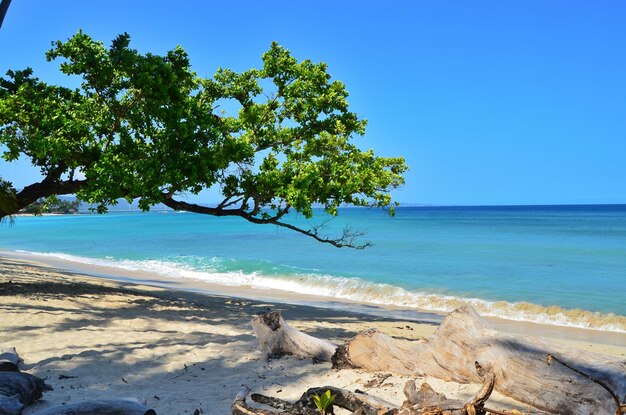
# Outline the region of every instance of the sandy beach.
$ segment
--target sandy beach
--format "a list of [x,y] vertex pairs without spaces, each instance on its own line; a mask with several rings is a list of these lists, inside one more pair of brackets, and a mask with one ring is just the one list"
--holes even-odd
[[[21,259],[2,257],[0,261],[0,346],[14,346],[24,360],[24,371],[44,378],[55,390],[45,394],[44,400],[24,410],[27,415],[49,406],[95,398],[141,397],[160,414],[228,414],[233,398],[243,383],[255,391],[295,401],[308,387],[329,385],[350,389],[360,389],[399,405],[403,400],[402,388],[408,377],[391,376],[378,386],[368,384],[376,375],[357,370],[333,371],[328,363],[314,364],[309,360],[287,357],[268,362],[260,354],[249,322],[256,313],[279,309],[293,326],[309,334],[340,343],[364,329],[374,327],[392,336],[410,339],[426,338],[436,330],[436,324],[404,320],[303,305],[292,305],[277,301],[255,301],[236,297],[235,292],[224,295],[172,290],[151,285],[105,279]],[[560,342],[583,349],[619,356],[626,356],[626,343],[622,334],[587,331],[587,338],[580,332],[569,330],[570,336],[563,336],[558,328],[535,328],[536,333],[557,333]],[[479,387],[426,378],[417,382],[427,381],[436,391],[461,399],[471,396]],[[496,393],[489,402],[496,406],[522,409],[526,408]],[[514,332],[533,331],[533,327],[519,326]]]

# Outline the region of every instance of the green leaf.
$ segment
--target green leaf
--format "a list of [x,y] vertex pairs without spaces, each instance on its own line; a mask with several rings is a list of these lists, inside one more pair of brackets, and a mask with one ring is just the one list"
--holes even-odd
[[314,394],[312,398],[321,415],[325,415],[327,410],[332,404],[336,396],[331,394],[330,390],[327,391],[320,395]]

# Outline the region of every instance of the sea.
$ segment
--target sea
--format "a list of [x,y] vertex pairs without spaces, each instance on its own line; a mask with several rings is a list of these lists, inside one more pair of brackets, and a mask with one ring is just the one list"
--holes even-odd
[[304,228],[326,223],[320,234],[339,235],[345,227],[366,233],[359,242],[372,244],[364,249],[337,248],[289,230],[270,225],[256,225],[239,218],[221,218],[184,212],[121,212],[33,217],[21,216],[0,225],[0,251],[51,257],[77,263],[105,266],[170,278],[200,281],[218,285],[270,290],[287,294],[303,294],[362,304],[439,312],[445,312],[470,304],[481,314],[505,319],[626,333],[626,205],[568,205],[562,206],[398,207],[393,218],[380,209],[342,208],[338,217],[329,218],[319,209],[311,220],[295,215],[286,220]]

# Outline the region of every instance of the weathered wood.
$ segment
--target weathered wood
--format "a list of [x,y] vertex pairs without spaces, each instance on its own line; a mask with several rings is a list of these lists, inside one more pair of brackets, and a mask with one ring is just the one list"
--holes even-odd
[[298,401],[308,403],[314,407],[312,399],[313,395],[320,395],[329,390],[332,395],[336,395],[332,405],[354,412],[360,409],[363,415],[392,415],[396,413],[398,408],[397,406],[381,399],[362,392],[352,392],[345,389],[328,386],[310,388],[304,393]]
[[0,371],[6,371],[19,372],[19,365],[21,361],[22,361],[14,347],[8,348],[0,348]]
[[397,415],[419,415],[423,414],[460,415],[485,415],[487,412],[484,406],[493,391],[495,378],[494,374],[489,374],[486,378],[485,382],[475,395],[465,401],[452,399],[448,399],[445,395],[435,392],[428,383],[423,383],[418,390],[415,381],[411,380],[406,383],[404,388],[404,392],[406,399],[399,411]]
[[472,309],[468,307],[452,311],[431,338],[419,341],[410,341],[391,338],[375,330],[370,330],[360,333],[341,347],[333,359],[335,367],[349,367],[360,368],[370,371],[388,371],[398,374],[414,376],[431,376],[461,383],[483,383],[483,378],[476,368],[476,364],[495,376],[495,389],[519,401],[549,412],[565,415],[613,415],[621,413],[609,392],[596,382],[562,365],[548,365],[546,359],[548,355],[556,356],[560,360],[600,381],[613,391],[623,403],[626,398],[626,361],[597,354],[573,350],[550,344],[543,340],[528,337],[503,335],[489,328],[484,320]]
[[428,383],[423,383],[418,390],[417,385],[413,379],[406,382],[403,391],[406,399],[402,406],[414,406],[437,405],[443,402],[447,399],[444,394],[436,393]]
[[26,373],[14,372],[0,372],[0,414],[5,415],[18,415],[24,407],[40,399],[43,393],[53,389],[48,385],[43,380],[35,376]]
[[297,415],[319,415],[317,410],[305,405],[303,405],[301,401],[297,401],[293,403],[281,399],[260,394],[252,394],[251,399],[255,402],[263,404],[286,412],[290,414]]
[[261,409],[252,407],[247,404],[246,399],[251,390],[247,386],[243,385],[237,394],[231,406],[231,411],[232,415],[288,415],[287,413],[283,412],[268,411]]
[[15,394],[10,396],[0,396],[0,415],[17,415],[21,414],[22,410],[26,405],[21,402],[19,394]]
[[251,323],[255,334],[259,342],[261,351],[264,355],[268,359],[285,355],[293,355],[305,358],[313,358],[315,362],[330,361],[338,346],[326,340],[323,340],[307,335],[292,327],[285,321],[279,312],[270,312],[255,316]]
[[[245,401],[249,389],[244,386],[233,402],[232,411],[233,415],[319,415],[312,398],[315,395],[320,395],[328,391],[335,396],[332,406],[326,410],[328,414],[334,413],[333,407],[338,407],[351,411],[353,415],[485,415],[487,412],[483,405],[487,400],[493,389],[493,377],[489,377],[483,386],[474,397],[465,402],[459,400],[447,399],[444,395],[434,392],[428,384],[422,384],[419,390],[413,380],[407,382],[404,389],[407,399],[400,408],[379,398],[360,392],[352,392],[344,389],[328,386],[309,388],[297,402],[289,402],[278,398],[257,394],[252,394],[252,401],[273,407],[281,411],[266,410],[249,406]],[[507,415],[512,415],[512,412],[502,411],[495,412]]]
[[[493,376],[494,389],[521,402],[542,410],[563,415],[613,415],[623,413],[618,405],[626,403],[626,360],[593,353],[574,350],[551,344],[542,339],[520,336],[509,336],[491,329],[483,319],[469,306],[450,313],[432,337],[424,340],[414,341],[391,338],[373,329],[364,331],[338,348],[332,358],[334,368],[359,368],[374,372],[388,372],[410,376],[431,376],[450,381],[485,384],[486,374]],[[319,345],[319,340],[298,331],[289,326],[278,313],[272,313],[267,322],[258,325],[254,328],[265,356],[288,354],[310,358],[313,354],[302,345],[312,344]],[[323,349],[326,357],[333,346],[326,342]],[[548,364],[547,356],[553,356],[560,364]]]
[[35,413],[34,415],[156,415],[155,411],[146,407],[145,405],[132,398],[127,400],[93,400],[75,403],[49,408]]
[[435,392],[428,383],[423,383],[418,390],[414,381],[408,381],[405,385],[404,392],[407,399],[398,412],[398,415],[468,415],[463,410],[463,402],[459,400],[450,400],[445,395]]
[[495,383],[495,376],[492,376],[483,386],[478,392],[477,395],[468,400],[464,402],[463,408],[465,412],[469,413],[478,414],[485,414],[484,408],[488,398],[493,390]]
[[[233,415],[318,415],[319,413],[312,399],[313,395],[320,395],[329,390],[335,397],[332,406],[343,408],[353,412],[359,410],[362,415],[395,415],[398,409],[395,405],[364,393],[354,392],[354,393],[344,389],[328,386],[311,388],[304,393],[298,401],[292,403],[278,398],[253,393],[251,397],[254,402],[265,404],[281,411],[279,412],[252,407],[247,404],[245,399],[250,391],[245,385],[237,395],[231,407]],[[332,414],[332,407],[327,409],[327,413]]]

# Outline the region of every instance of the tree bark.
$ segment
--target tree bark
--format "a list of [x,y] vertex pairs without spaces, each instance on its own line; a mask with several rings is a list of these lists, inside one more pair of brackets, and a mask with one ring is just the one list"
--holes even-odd
[[15,206],[12,207],[14,211],[6,211],[0,210],[0,218],[6,217],[16,213],[20,210],[26,207],[40,198],[48,197],[54,195],[61,195],[74,194],[87,184],[86,180],[59,181],[54,179],[47,178],[39,182],[35,183],[25,187],[19,192],[15,193]]
[[55,195],[60,195],[73,194],[77,192],[87,183],[86,180],[60,181],[45,179],[43,181],[29,185],[16,194],[16,197],[18,204],[17,210],[21,210],[40,198]]
[[[381,371],[410,376],[429,376],[461,383],[484,383],[488,376],[493,376],[495,390],[524,403],[551,413],[566,415],[610,415],[621,414],[620,403],[626,402],[626,361],[597,354],[573,350],[550,344],[541,339],[519,336],[509,336],[490,329],[485,321],[471,308],[467,307],[451,312],[432,337],[424,340],[412,341],[391,338],[373,329],[362,332],[338,348],[332,359],[334,368],[360,368],[369,371]],[[281,339],[276,335],[272,341],[264,340],[267,344],[274,342],[274,350],[281,350]],[[299,338],[296,334],[290,332],[288,338]]]

